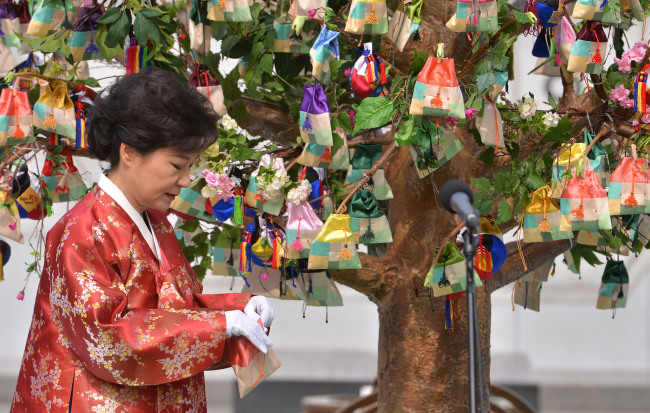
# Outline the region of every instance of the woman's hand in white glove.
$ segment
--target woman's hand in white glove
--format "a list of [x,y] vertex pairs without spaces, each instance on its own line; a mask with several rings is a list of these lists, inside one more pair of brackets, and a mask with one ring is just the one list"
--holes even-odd
[[274,319],[274,314],[273,310],[269,301],[266,297],[262,296],[253,296],[249,301],[245,307],[244,311],[246,315],[256,321],[259,318],[261,318],[265,328],[270,327]]
[[267,347],[274,345],[257,322],[239,310],[225,312],[226,322],[226,337],[241,336],[245,337],[256,347],[263,353],[266,354],[268,350]]

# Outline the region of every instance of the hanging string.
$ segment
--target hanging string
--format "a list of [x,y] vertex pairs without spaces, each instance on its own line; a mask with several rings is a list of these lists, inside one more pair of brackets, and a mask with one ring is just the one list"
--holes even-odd
[[592,58],[592,62],[597,64],[601,66],[603,62],[600,50],[600,41],[596,32],[593,28],[591,31],[594,35],[596,39],[597,44],[597,48],[596,52]]
[[299,251],[303,251],[304,247],[304,246],[300,239],[300,229],[301,221],[305,218],[301,217],[298,217],[298,226],[296,240],[290,244],[290,248]]
[[638,202],[634,194],[635,190],[635,177],[637,173],[636,167],[637,168],[636,162],[634,162],[634,169],[632,175],[632,183],[631,192],[629,196],[625,199],[624,204],[625,206],[634,208],[638,207]]
[[338,229],[344,232],[345,239],[344,243],[345,242],[343,250],[338,254],[338,259],[340,260],[344,260],[349,261],[353,258],[348,248],[348,246],[347,231],[345,227],[342,227]]
[[573,217],[574,217],[580,220],[584,220],[585,215],[584,214],[584,206],[583,208],[584,200],[584,195],[585,187],[584,178],[582,178],[583,180],[579,185],[581,194],[580,203],[579,207],[576,208],[570,211]]

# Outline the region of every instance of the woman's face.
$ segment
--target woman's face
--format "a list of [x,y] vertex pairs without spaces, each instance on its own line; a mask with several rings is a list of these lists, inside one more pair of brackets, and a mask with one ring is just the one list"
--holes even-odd
[[181,189],[190,186],[190,166],[199,158],[200,153],[180,153],[172,148],[159,149],[148,155],[144,156],[132,148],[126,148],[122,150],[121,163],[118,168],[117,184],[136,209],[141,213],[148,208],[160,210],[167,210],[174,199],[179,193]]

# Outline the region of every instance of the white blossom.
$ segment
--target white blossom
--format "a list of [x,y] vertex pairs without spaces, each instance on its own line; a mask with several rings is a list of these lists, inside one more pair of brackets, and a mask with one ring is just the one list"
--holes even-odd
[[226,113],[219,121],[219,123],[225,131],[237,130],[238,126],[237,122],[232,118],[228,115]]
[[265,199],[269,201],[281,201],[284,196],[282,190],[287,183],[289,179],[286,171],[282,169],[276,170],[271,182],[258,182],[258,188],[260,192]]
[[535,101],[525,96],[522,100],[518,101],[518,108],[522,117],[526,120],[530,121],[536,113],[538,105]]
[[210,187],[209,185],[205,185],[201,190],[201,194],[204,198],[209,199],[214,198],[217,194],[217,188]]
[[307,180],[301,180],[300,185],[290,190],[287,195],[287,200],[293,204],[298,205],[307,200],[312,190],[311,183]]
[[557,113],[551,112],[546,112],[543,116],[543,123],[547,128],[551,128],[557,126],[559,122],[560,118],[560,117]]

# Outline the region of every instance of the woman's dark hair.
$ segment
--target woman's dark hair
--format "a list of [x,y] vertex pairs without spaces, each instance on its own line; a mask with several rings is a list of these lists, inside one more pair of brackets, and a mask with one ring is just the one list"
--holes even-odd
[[200,152],[215,142],[219,133],[216,124],[220,117],[214,110],[210,101],[191,85],[179,81],[173,74],[160,70],[154,70],[122,77],[101,92],[94,100],[94,105],[89,108],[88,146],[91,153],[101,160],[109,160],[113,168],[119,164],[121,142],[131,146],[144,155],[148,155],[158,149],[173,148],[182,153]]

